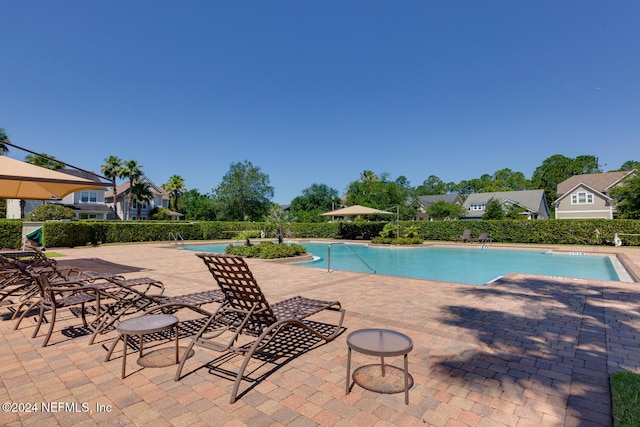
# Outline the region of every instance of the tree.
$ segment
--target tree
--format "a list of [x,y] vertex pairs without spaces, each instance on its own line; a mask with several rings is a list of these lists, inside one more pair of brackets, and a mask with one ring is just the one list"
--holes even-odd
[[409,219],[414,217],[417,212],[417,203],[407,204],[411,194],[411,189],[401,185],[394,181],[388,181],[385,174],[382,179],[371,179],[371,175],[364,173],[371,171],[366,171],[361,174],[361,180],[353,182],[349,185],[347,192],[346,201],[347,205],[351,206],[356,205],[362,205],[381,210],[398,209],[400,214],[401,219]]
[[505,213],[500,202],[496,199],[491,199],[487,204],[485,208],[485,212],[482,217],[483,220],[500,220],[505,218]]
[[185,219],[189,220],[212,221],[216,220],[216,213],[214,200],[206,194],[200,194],[197,189],[191,189],[184,192],[178,203],[178,212],[185,214]]
[[618,171],[630,171],[635,169],[636,171],[640,172],[640,162],[631,160],[629,160],[624,163],[623,164]]
[[0,155],[7,155],[5,154],[9,151],[8,147],[4,144],[4,142],[8,142],[9,140],[3,128],[0,128]]
[[223,220],[250,220],[254,221],[261,220],[268,212],[274,192],[268,175],[262,172],[260,168],[246,160],[241,163],[232,163],[229,170],[224,176],[220,184],[213,190],[214,198],[218,205]]
[[175,211],[179,210],[178,209],[178,200],[183,194],[186,188],[184,179],[178,175],[173,175],[169,178],[168,182],[163,185],[163,187],[169,194],[172,202],[172,206]]
[[117,190],[116,179],[122,175],[123,161],[118,157],[113,155],[103,160],[105,161],[101,168],[101,173],[112,181],[113,191],[114,210],[117,216],[117,208],[115,208],[117,205]]
[[619,213],[619,218],[626,219],[640,219],[640,176],[637,172],[636,174],[627,178],[619,186],[612,188],[611,193],[614,198],[618,201],[616,207],[616,208]]
[[28,163],[38,166],[53,170],[59,170],[64,168],[63,164],[54,160],[56,158],[53,156],[51,156],[45,153],[41,153],[40,155],[27,155],[24,160]]
[[142,166],[138,164],[138,162],[134,160],[125,161],[120,170],[119,178],[125,178],[129,180],[129,191],[127,195],[128,202],[125,214],[125,219],[129,219],[131,207],[131,203],[133,196],[132,190],[134,185],[137,181],[143,174]]
[[448,184],[444,183],[440,178],[434,175],[430,175],[420,186],[416,187],[414,195],[418,196],[429,195],[435,195],[446,194],[448,189]]
[[143,203],[147,203],[151,201],[154,196],[149,187],[148,183],[144,182],[136,182],[131,189],[130,193],[132,197],[137,203],[137,219],[140,219],[142,207]]
[[75,217],[75,212],[70,208],[63,206],[59,204],[44,204],[37,207],[32,211],[28,215],[28,221],[45,221],[49,220],[74,219]]
[[557,199],[557,188],[558,184],[572,176],[582,174],[601,172],[598,165],[598,158],[591,155],[585,155],[579,156],[574,159],[564,156],[560,154],[556,154],[544,160],[542,165],[538,166],[534,172],[532,178],[532,182],[533,188],[545,190],[548,205],[552,207],[552,202]]
[[361,174],[360,176],[360,180],[364,182],[375,182],[379,181],[379,177],[372,171],[368,170],[364,170]]
[[302,191],[302,195],[294,198],[291,203],[291,211],[301,222],[320,222],[330,220],[330,217],[324,217],[320,216],[321,213],[332,210],[338,207],[340,201],[337,190],[324,184],[314,184]]
[[463,216],[466,212],[463,206],[456,203],[452,203],[444,200],[439,200],[434,202],[427,208],[427,212],[430,217],[437,220],[447,220],[457,219]]

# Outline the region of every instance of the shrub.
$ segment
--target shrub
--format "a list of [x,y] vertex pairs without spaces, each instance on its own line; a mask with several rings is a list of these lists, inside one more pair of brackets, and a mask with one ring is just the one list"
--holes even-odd
[[238,246],[230,245],[225,248],[225,253],[235,255],[239,255],[245,257],[252,258],[273,259],[291,257],[306,253],[306,248],[297,244],[277,244],[270,242],[262,242],[257,245],[246,245]]
[[415,237],[390,238],[387,237],[377,237],[372,239],[372,243],[377,244],[405,245],[418,245],[424,242],[422,239]]
[[75,219],[75,213],[73,209],[63,206],[59,204],[44,204],[39,206],[27,215],[27,219],[30,221],[64,220],[68,220]]

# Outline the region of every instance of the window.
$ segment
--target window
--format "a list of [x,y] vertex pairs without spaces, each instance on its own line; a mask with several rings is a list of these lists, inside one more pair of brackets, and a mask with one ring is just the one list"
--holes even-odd
[[81,202],[84,203],[96,203],[97,201],[97,193],[95,192],[82,191],[81,194]]
[[574,204],[593,204],[594,202],[594,196],[592,193],[584,192],[578,192],[571,195],[571,203]]
[[485,204],[483,203],[481,204],[471,204],[469,208],[469,210],[474,211],[480,211],[485,210]]

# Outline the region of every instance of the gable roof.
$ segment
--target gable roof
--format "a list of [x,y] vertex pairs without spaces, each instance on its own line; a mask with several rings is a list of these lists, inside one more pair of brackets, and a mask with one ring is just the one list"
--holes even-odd
[[544,199],[544,190],[524,190],[520,191],[495,192],[481,193],[470,194],[464,204],[466,208],[473,204],[485,204],[494,199],[498,200],[501,203],[508,201],[515,203],[532,212],[538,213],[541,206],[541,203]]
[[418,196],[417,198],[419,202],[425,209],[429,207],[432,203],[438,201],[445,201],[449,203],[462,203],[462,200],[458,194],[443,194],[439,195],[432,195]]
[[558,184],[557,191],[559,198],[567,193],[572,191],[582,183],[592,189],[601,193],[605,193],[610,188],[614,186],[629,175],[635,173],[635,169],[631,171],[614,172],[589,174],[576,175],[572,176]]
[[[155,185],[152,181],[145,176],[142,176],[138,181],[147,183],[151,192],[156,196],[161,196],[163,200],[168,200],[169,196],[167,192],[160,186]],[[117,186],[117,192],[118,196],[128,192],[130,188],[130,184],[128,180]],[[113,190],[111,190],[106,193],[106,198],[113,198]]]

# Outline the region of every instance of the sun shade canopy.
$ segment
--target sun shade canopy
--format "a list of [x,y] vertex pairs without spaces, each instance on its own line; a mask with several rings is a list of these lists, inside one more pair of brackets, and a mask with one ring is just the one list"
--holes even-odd
[[322,216],[349,216],[372,215],[396,215],[393,213],[389,212],[368,207],[357,205],[348,207],[320,214]]
[[5,156],[0,156],[0,199],[16,199],[47,200],[53,198],[62,198],[71,193],[81,190],[111,186],[111,183],[91,180],[52,170],[9,158]]

